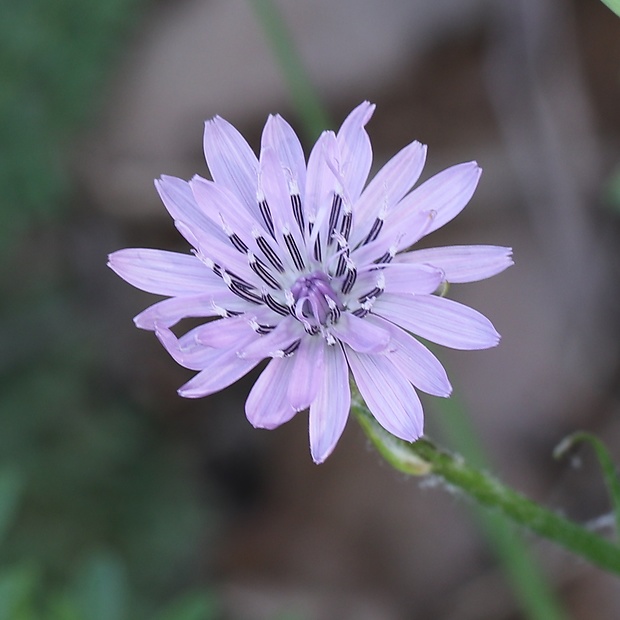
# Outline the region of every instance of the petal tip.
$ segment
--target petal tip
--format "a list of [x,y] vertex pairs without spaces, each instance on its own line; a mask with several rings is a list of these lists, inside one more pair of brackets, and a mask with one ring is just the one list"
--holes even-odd
[[143,319],[143,313],[140,313],[133,318],[133,323],[137,328],[150,331],[154,331],[155,327],[152,323]]
[[191,399],[195,399],[203,397],[209,395],[210,392],[206,392],[198,388],[193,385],[191,385],[194,379],[193,379],[188,382],[179,388],[177,390],[178,395],[184,398]]
[[192,399],[199,398],[201,395],[190,388],[190,389],[187,389],[183,386],[177,390],[178,395],[184,398]]
[[311,447],[311,457],[314,463],[318,465],[323,464],[330,455],[334,448],[328,450],[316,448],[316,451],[312,445]]
[[465,162],[452,167],[457,169],[460,167],[462,171],[463,169],[467,169],[477,178],[479,178],[483,170],[476,160],[471,160],[473,161]]

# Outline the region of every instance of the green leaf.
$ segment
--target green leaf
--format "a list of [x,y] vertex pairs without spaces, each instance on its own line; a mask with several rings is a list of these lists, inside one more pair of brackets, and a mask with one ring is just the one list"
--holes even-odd
[[167,608],[156,617],[156,620],[214,620],[217,616],[217,607],[213,596],[207,593],[194,593],[184,596],[176,600]]
[[618,475],[618,470],[607,449],[603,442],[593,435],[585,432],[577,432],[567,437],[558,445],[554,451],[554,458],[561,458],[574,446],[579,443],[586,442],[590,444],[594,449],[603,473],[604,479],[609,492],[615,517],[616,529],[616,537],[620,539],[620,479]]
[[614,13],[620,17],[620,0],[602,0],[603,3],[611,9]]
[[75,597],[82,617],[89,620],[125,620],[127,616],[127,598],[128,598],[125,568],[120,559],[111,553],[104,551],[94,553],[85,560],[75,586]]

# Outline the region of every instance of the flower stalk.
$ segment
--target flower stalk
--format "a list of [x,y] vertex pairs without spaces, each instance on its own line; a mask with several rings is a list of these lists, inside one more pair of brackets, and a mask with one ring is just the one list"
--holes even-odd
[[583,527],[543,507],[503,484],[485,472],[468,465],[463,458],[439,448],[426,438],[410,443],[396,438],[378,424],[358,395],[354,393],[352,400],[352,412],[358,420],[364,431],[386,461],[397,470],[409,475],[433,475],[450,487],[458,490],[485,507],[500,513],[512,522],[562,546],[604,570],[620,575],[620,547]]

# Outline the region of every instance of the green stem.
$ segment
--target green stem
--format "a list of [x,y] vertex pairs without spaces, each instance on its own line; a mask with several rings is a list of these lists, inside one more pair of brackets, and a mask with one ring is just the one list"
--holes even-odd
[[324,129],[330,126],[329,120],[315,90],[312,85],[300,57],[279,11],[271,0],[249,0],[260,22],[280,68],[283,77],[289,88],[295,108],[301,116],[308,141],[312,143]]
[[393,436],[379,425],[359,398],[353,398],[352,409],[364,430],[383,457],[396,469],[410,475],[433,475],[443,480],[446,484],[463,492],[485,507],[494,509],[515,523],[561,545],[607,571],[620,574],[620,548],[603,538],[539,505],[507,487],[483,471],[470,467],[462,458],[440,449],[427,439],[421,439],[411,444]]
[[[517,601],[523,610],[524,616],[532,620],[567,620],[568,616],[548,585],[547,579],[537,563],[532,559],[530,551],[524,543],[522,533],[514,531],[517,527],[498,512],[492,511],[476,503],[472,503],[471,508],[480,527],[509,580],[517,596]],[[436,419],[442,432],[449,444],[473,466],[483,470],[489,470],[483,447],[480,443],[467,411],[458,398],[454,394],[448,399],[433,399],[433,406],[437,414]]]
[[620,0],[602,0],[604,4],[608,6],[616,15],[620,17]]

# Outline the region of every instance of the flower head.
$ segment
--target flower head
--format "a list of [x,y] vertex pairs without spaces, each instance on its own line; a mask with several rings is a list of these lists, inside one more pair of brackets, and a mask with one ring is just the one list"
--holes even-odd
[[[457,349],[484,349],[498,344],[499,336],[487,318],[471,308],[434,294],[447,282],[470,282],[490,277],[512,264],[509,247],[463,246],[410,250],[411,245],[457,216],[471,198],[482,170],[473,161],[446,169],[412,190],[425,162],[426,147],[415,141],[401,150],[366,184],[373,156],[365,126],[375,107],[366,101],[351,112],[337,132],[325,131],[315,144],[306,162],[299,139],[283,117],[270,116],[265,126],[258,159],[239,132],[219,116],[205,123],[204,150],[213,182],[197,176],[188,182],[166,175],[156,182],[157,190],[180,232],[193,247],[191,255],[151,249],[124,249],[109,255],[109,265],[118,275],[142,290],[167,297],[136,316],[137,327],[154,331],[174,360],[198,373],[178,391],[188,398],[205,396],[229,386],[266,358],[271,359],[252,388],[246,403],[246,416],[255,427],[272,429],[292,418],[298,412],[308,408],[312,459],[321,463],[332,451],[345,426],[350,406],[349,369],[371,412],[385,429],[410,442],[423,435],[423,411],[416,389],[438,396],[449,396],[451,387],[440,361],[411,334]],[[212,319],[178,338],[170,328],[188,316]]]

